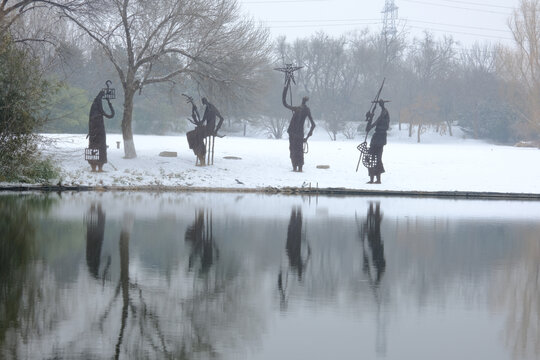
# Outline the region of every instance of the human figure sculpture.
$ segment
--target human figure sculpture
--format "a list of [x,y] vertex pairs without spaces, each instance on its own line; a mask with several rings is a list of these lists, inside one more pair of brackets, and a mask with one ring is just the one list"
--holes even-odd
[[187,119],[197,127],[195,129],[186,133],[187,138],[188,142],[189,148],[192,149],[197,158],[196,165],[205,166],[206,164],[205,157],[206,159],[206,146],[204,141],[207,133],[207,130],[203,119],[201,119],[196,105],[192,98],[186,95],[183,95],[187,98],[187,102],[192,103],[192,119]]
[[[203,105],[205,105],[205,110],[203,116],[203,122],[205,122],[208,136],[217,136],[217,133],[221,127],[224,120],[219,111],[213,104],[208,101],[206,97],[203,97],[202,100]],[[220,119],[216,127],[216,118]]]
[[[282,95],[282,102],[285,107],[293,112],[293,114],[287,131],[289,135],[289,144],[290,156],[293,169],[294,172],[302,172],[304,161],[304,156],[303,145],[313,133],[315,126],[309,107],[306,104],[309,99],[310,98],[306,96],[302,98],[302,104],[299,106],[294,106],[287,104],[286,96],[290,85],[291,78],[287,78]],[[304,126],[306,118],[309,118],[311,125],[310,129],[306,137],[304,137]]]
[[381,174],[385,172],[382,160],[383,147],[387,144],[387,131],[389,128],[390,119],[388,111],[385,106],[385,100],[379,99],[377,103],[381,109],[381,113],[373,124],[369,118],[366,128],[366,133],[375,127],[375,131],[370,141],[369,154],[374,155],[377,160],[375,166],[368,168],[368,172],[370,179],[368,183],[371,184],[381,184]]
[[95,98],[91,106],[89,116],[89,131],[87,137],[89,140],[89,149],[97,149],[99,152],[99,158],[96,160],[88,160],[93,172],[95,172],[97,167],[99,173],[103,171],[103,166],[107,161],[107,153],[106,134],[104,122],[104,117],[110,119],[114,117],[115,112],[109,99],[105,98],[108,104],[111,114],[107,114],[103,108],[102,102],[105,93],[102,89]]
[[[216,136],[221,137],[217,133],[221,127],[223,123],[224,119],[216,107],[208,101],[206,97],[203,97],[202,100],[203,105],[205,105],[205,110],[203,116],[203,122],[205,122],[206,126],[207,148],[208,157],[207,164],[213,164],[214,151],[215,139]],[[216,118],[220,119],[216,127]]]

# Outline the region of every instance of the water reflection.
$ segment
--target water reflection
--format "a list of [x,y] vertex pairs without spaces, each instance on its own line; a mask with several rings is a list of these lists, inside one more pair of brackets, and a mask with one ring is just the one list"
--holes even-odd
[[[87,228],[86,241],[86,261],[89,273],[95,278],[99,279],[99,271],[101,259],[101,251],[104,239],[105,225],[105,214],[103,211],[101,203],[92,203],[85,218]],[[104,280],[111,261],[110,255],[107,259],[107,264],[103,273],[103,278]]]
[[285,247],[288,260],[288,266],[286,270],[280,269],[278,276],[278,289],[280,293],[280,306],[282,310],[287,310],[287,288],[289,284],[289,272],[291,272],[297,276],[299,282],[302,282],[305,269],[311,255],[311,248],[302,231],[302,211],[300,207],[294,207],[291,211],[290,220],[287,228],[286,249]]
[[383,300],[380,292],[379,285],[385,272],[386,266],[386,262],[384,252],[384,246],[381,235],[381,225],[383,217],[380,207],[380,202],[369,202],[366,218],[364,222],[360,225],[359,233],[362,246],[362,268],[364,273],[367,277],[376,303],[376,311],[375,315],[376,323],[376,339],[375,343],[377,355],[384,357],[387,351],[387,339],[386,326],[387,320],[382,310]]
[[197,259],[200,263],[200,274],[202,275],[207,273],[219,256],[219,251],[214,240],[212,215],[211,211],[207,210],[199,209],[195,215],[195,219],[192,225],[188,227],[185,233],[185,241],[191,245],[191,250],[189,258],[189,270],[192,271]]
[[[386,266],[386,262],[384,254],[384,245],[381,236],[381,224],[383,216],[380,209],[380,202],[370,202],[368,208],[366,219],[362,225],[360,231],[360,237],[362,245],[363,255],[363,271],[368,276],[370,283],[374,286],[378,286],[384,274]],[[374,268],[375,274],[371,273]]]
[[[504,205],[496,222],[483,214],[482,206],[491,211],[499,203],[478,203],[469,210],[471,202],[439,202],[405,199],[321,198],[317,205],[292,197],[272,197],[183,194],[66,194],[52,201],[41,196],[0,198],[0,358],[179,358],[268,359],[296,357],[313,359],[358,357],[395,359],[442,358],[536,359],[540,353],[539,336],[540,219],[506,218],[508,204]],[[444,210],[434,216],[437,204]]]

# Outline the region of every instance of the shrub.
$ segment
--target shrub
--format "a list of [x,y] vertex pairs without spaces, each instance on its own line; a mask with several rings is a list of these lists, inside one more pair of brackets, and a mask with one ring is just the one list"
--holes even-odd
[[39,63],[23,49],[17,48],[8,35],[4,35],[0,40],[0,181],[12,181],[17,179],[38,180],[27,175],[34,174],[51,174],[50,171],[35,171],[39,168],[44,169],[50,161],[42,161],[38,149],[40,137],[34,132],[46,122],[45,109],[47,107],[49,96],[57,90],[57,86],[45,80],[39,67]]

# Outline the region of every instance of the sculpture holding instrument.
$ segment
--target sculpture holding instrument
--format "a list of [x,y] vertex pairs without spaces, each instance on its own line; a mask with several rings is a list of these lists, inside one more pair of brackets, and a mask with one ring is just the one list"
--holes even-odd
[[197,127],[194,130],[187,132],[186,135],[188,142],[189,148],[192,149],[197,158],[196,159],[196,166],[206,166],[205,158],[206,160],[206,148],[205,139],[207,134],[206,127],[204,124],[204,120],[200,118],[198,110],[193,98],[185,94],[181,94],[186,98],[186,102],[191,103],[192,107],[192,117],[187,119]]
[[[202,102],[205,106],[205,110],[202,118],[201,118],[193,98],[185,94],[181,94],[186,98],[187,102],[192,104],[192,117],[187,119],[197,127],[194,130],[190,131],[186,134],[188,141],[189,148],[192,149],[197,157],[196,165],[203,166],[207,164],[213,164],[214,155],[215,137],[224,137],[217,134],[223,123],[224,119],[217,108],[204,97],[202,98]],[[216,119],[219,118],[219,121],[216,127]],[[206,155],[208,155],[208,159],[206,159]]]
[[[387,141],[387,131],[389,128],[389,114],[384,104],[388,101],[379,98],[385,81],[384,78],[382,84],[375,98],[372,102],[370,109],[366,114],[366,120],[367,124],[365,129],[366,133],[364,141],[357,147],[360,152],[360,157],[356,169],[357,172],[360,162],[367,168],[370,179],[369,183],[381,184],[381,174],[385,172],[385,171],[382,161],[382,156],[383,148]],[[375,132],[371,139],[369,149],[367,145],[367,137],[371,128],[375,128]],[[377,105],[381,108],[381,112],[375,123],[372,122]]]
[[[369,148],[367,149],[367,153],[363,153],[364,158],[363,163],[368,169],[368,174],[371,179],[367,182],[370,184],[374,183],[379,184],[381,183],[381,174],[385,172],[382,160],[383,149],[387,142],[387,131],[389,128],[389,124],[390,120],[388,111],[384,105],[386,101],[380,98],[377,103],[381,109],[381,113],[373,124],[370,119],[366,127],[366,136],[372,128],[375,128],[375,132],[371,139]],[[365,141],[364,143],[363,142],[365,148]],[[362,143],[359,148],[362,146]]]
[[[205,110],[204,112],[202,121],[206,123],[207,154],[208,154],[207,164],[213,164],[214,160],[214,152],[215,140],[216,136],[219,137],[224,137],[217,134],[223,123],[224,119],[216,107],[208,101],[206,97],[202,97],[202,102],[205,106]],[[216,118],[220,119],[216,127]]]
[[[306,104],[309,99],[310,98],[306,96],[302,98],[302,102],[300,106],[292,106],[292,93],[290,94],[291,98],[291,105],[287,104],[287,92],[291,92],[291,81],[295,84],[294,71],[298,70],[302,67],[295,67],[290,64],[286,64],[286,67],[274,69],[285,73],[285,83],[282,95],[282,103],[287,109],[291,110],[293,114],[287,131],[289,135],[289,144],[290,156],[293,169],[294,172],[301,172],[304,164],[304,143],[307,149],[307,140],[313,133],[315,126],[309,107]],[[304,137],[304,127],[306,118],[309,118],[311,125],[310,129],[306,137]]]
[[[85,149],[85,158],[89,163],[93,172],[97,171],[102,172],[103,165],[107,162],[107,153],[106,134],[104,122],[104,117],[110,119],[114,117],[115,112],[110,100],[115,98],[115,89],[110,88],[111,81],[107,79],[106,88],[102,89],[95,98],[91,106],[89,116],[89,131],[86,138],[89,138],[89,144],[87,149]],[[104,99],[107,101],[111,114],[107,114],[103,108],[102,100]]]

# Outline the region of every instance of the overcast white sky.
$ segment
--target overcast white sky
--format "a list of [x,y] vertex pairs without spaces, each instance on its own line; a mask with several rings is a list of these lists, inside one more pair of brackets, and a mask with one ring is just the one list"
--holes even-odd
[[[238,0],[244,11],[255,19],[261,21],[271,29],[272,36],[286,35],[289,40],[309,36],[319,30],[336,36],[355,29],[368,27],[373,31],[379,32],[382,27],[382,12],[386,0]],[[393,0],[398,9],[398,19],[406,28],[411,37],[421,35],[424,28],[428,29],[438,38],[445,34],[450,34],[464,47],[468,47],[476,41],[483,42],[498,42],[511,43],[511,36],[506,21],[520,0]]]

